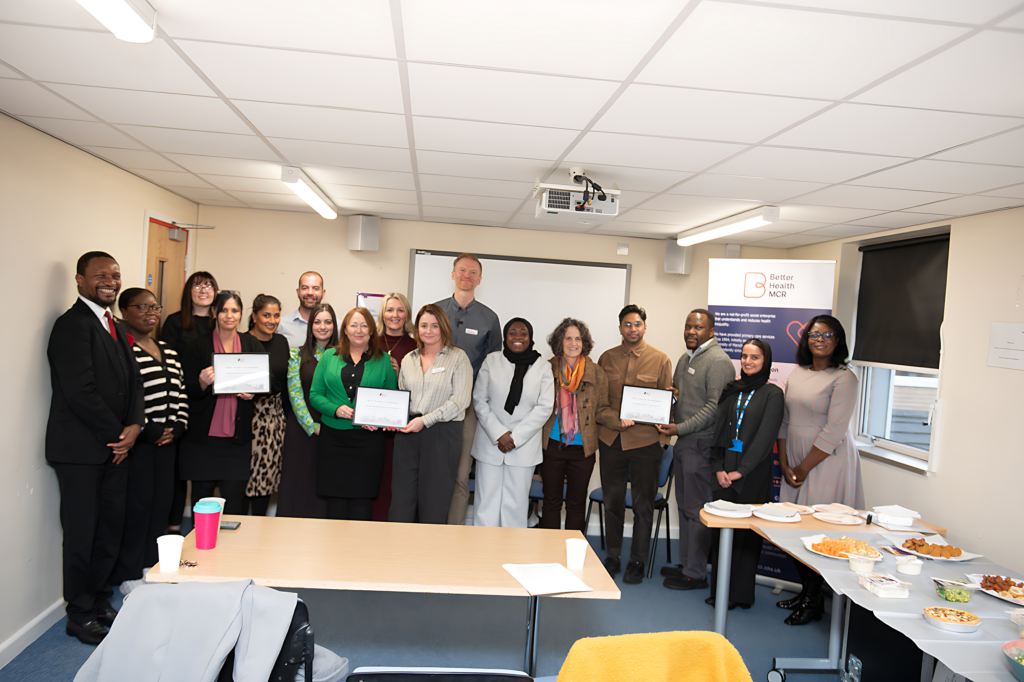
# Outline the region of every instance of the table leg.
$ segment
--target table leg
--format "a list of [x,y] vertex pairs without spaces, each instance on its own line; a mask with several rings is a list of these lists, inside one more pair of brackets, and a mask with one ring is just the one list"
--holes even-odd
[[836,591],[833,595],[829,637],[829,647],[828,658],[775,658],[773,668],[787,670],[838,670],[843,637],[843,616],[845,601],[845,596]]
[[729,597],[731,569],[731,559],[734,530],[730,528],[722,528],[720,532],[718,557],[716,569],[716,594],[714,624],[714,629],[717,634],[725,635]]
[[537,630],[539,622],[539,597],[531,595],[528,599],[528,612],[526,638],[526,644],[524,664],[525,671],[533,678],[536,673],[536,667],[537,653],[536,649],[537,641]]

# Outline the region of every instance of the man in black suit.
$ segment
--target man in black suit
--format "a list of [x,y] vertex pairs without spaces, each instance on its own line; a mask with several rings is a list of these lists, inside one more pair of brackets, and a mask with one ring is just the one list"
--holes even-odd
[[112,594],[109,579],[117,558],[124,525],[128,467],[124,462],[145,424],[142,378],[131,348],[132,341],[119,323],[115,323],[109,309],[122,286],[118,263],[106,252],[88,252],[78,260],[76,279],[79,296],[74,305],[56,320],[46,350],[51,372],[52,395],[45,442],[46,459],[56,471],[61,497],[60,517],[63,530],[63,578],[67,615],[66,632],[88,644],[99,644],[117,613],[108,600]]

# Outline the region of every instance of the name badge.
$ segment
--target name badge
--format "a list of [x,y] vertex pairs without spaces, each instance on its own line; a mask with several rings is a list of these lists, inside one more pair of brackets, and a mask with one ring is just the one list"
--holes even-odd
[[469,328],[466,328],[466,333],[470,335],[478,335],[478,330]]
[[437,368],[432,368],[432,373],[437,374],[435,373],[440,373],[445,371],[445,367],[441,367]]
[[738,439],[733,439],[733,445],[727,450],[742,453],[743,449],[743,445],[744,445],[742,441]]
[[696,374],[695,373],[695,370],[692,368],[687,368],[687,372],[692,375]]

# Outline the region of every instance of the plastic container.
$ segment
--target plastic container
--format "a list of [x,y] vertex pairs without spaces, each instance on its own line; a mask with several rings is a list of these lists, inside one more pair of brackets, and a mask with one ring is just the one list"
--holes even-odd
[[217,535],[217,539],[219,542],[220,520],[223,515],[224,507],[226,503],[226,499],[218,497],[207,497],[199,499],[198,502],[211,501],[218,503],[220,510],[218,517],[218,523],[217,527],[218,531]]
[[913,556],[902,556],[896,558],[896,569],[898,573],[909,575],[920,575],[924,562]]
[[875,564],[880,558],[864,556],[865,555],[852,554],[848,554],[850,570],[859,573],[872,573]]
[[873,573],[875,574],[860,574],[858,581],[860,585],[879,598],[909,598],[909,584],[902,582],[887,574]]
[[[972,613],[950,607],[926,607],[924,610],[924,617],[927,622],[934,627],[947,631],[958,633],[969,633],[976,632],[980,627],[982,623],[981,619]],[[963,615],[969,619],[965,622],[949,622],[945,620],[941,620],[935,616],[943,612],[952,612]]]
[[196,538],[196,548],[200,550],[208,550],[216,547],[221,507],[216,501],[198,501],[193,508],[193,516],[195,524]]
[[1024,639],[1011,641],[1004,644],[1002,648],[1011,669],[1017,680],[1024,682],[1024,663],[1018,660],[1011,650],[1016,649],[1020,651],[1024,651]]
[[971,595],[969,590],[954,584],[949,584],[939,580],[933,579],[937,595],[941,598],[948,602],[957,603],[968,603],[971,599]]

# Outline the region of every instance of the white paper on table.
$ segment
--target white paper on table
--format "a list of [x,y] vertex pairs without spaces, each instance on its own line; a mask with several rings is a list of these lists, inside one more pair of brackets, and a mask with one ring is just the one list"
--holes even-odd
[[1016,323],[1003,323],[993,322],[991,325],[987,366],[1024,370],[1024,324]]
[[582,580],[563,565],[556,563],[544,564],[503,564],[502,567],[514,577],[532,596],[538,596],[565,593],[594,591],[591,587],[587,586]]

